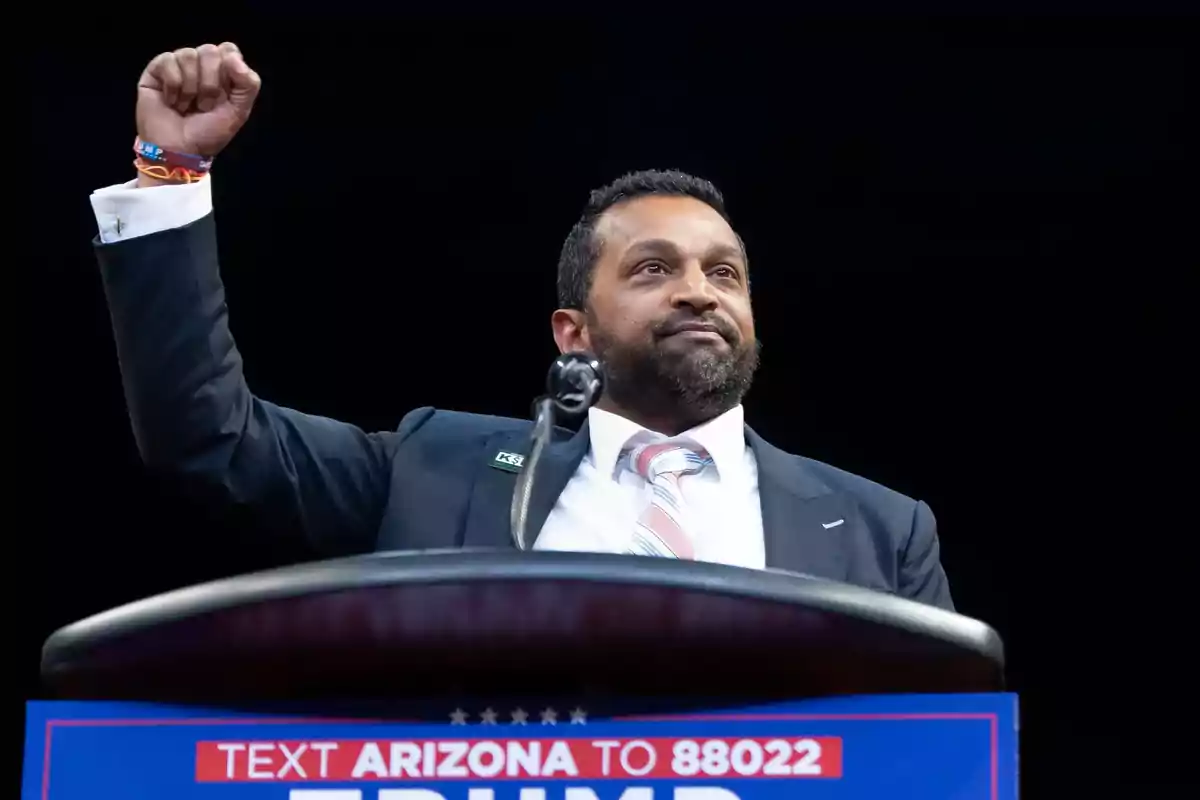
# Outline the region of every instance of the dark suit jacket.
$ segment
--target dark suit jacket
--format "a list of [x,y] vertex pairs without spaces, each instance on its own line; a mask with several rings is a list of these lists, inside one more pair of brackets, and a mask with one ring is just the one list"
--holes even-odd
[[[408,413],[395,431],[368,433],[352,425],[283,408],[253,395],[243,376],[243,363],[232,338],[218,265],[216,227],[211,214],[192,225],[118,243],[95,245],[111,314],[122,377],[137,444],[146,463],[215,487],[229,500],[252,506],[307,537],[320,553],[330,556],[381,550],[511,546],[508,509],[516,475],[490,466],[498,451],[526,452],[530,421],[421,408]],[[861,585],[952,609],[948,583],[940,562],[935,522],[930,507],[863,478],[777,449],[747,427],[746,437],[757,458],[768,566]],[[588,448],[587,424],[577,434],[565,431],[546,449],[530,514],[529,531],[538,531]],[[828,529],[821,525],[841,519],[844,523]]]

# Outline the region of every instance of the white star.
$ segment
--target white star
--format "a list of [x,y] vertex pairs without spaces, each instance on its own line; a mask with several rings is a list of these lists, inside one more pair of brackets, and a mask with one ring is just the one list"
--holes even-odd
[[456,708],[450,715],[452,725],[465,725],[468,714],[460,708]]
[[557,725],[557,713],[551,706],[541,712],[542,725]]
[[587,720],[587,712],[582,708],[577,706],[575,709],[570,712],[571,720],[571,725],[580,724],[586,724]]
[[496,723],[497,713],[492,708],[488,707],[480,714],[481,720],[481,724],[490,725],[495,725]]
[[511,713],[512,720],[511,724],[518,725],[526,725],[527,723],[528,713],[519,707]]

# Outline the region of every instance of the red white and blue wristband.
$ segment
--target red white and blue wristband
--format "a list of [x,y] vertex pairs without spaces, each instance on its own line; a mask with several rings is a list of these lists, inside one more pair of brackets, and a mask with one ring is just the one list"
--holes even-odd
[[190,183],[200,179],[210,171],[213,158],[171,151],[136,137],[133,148],[137,158],[134,163],[139,172],[160,180],[173,182]]

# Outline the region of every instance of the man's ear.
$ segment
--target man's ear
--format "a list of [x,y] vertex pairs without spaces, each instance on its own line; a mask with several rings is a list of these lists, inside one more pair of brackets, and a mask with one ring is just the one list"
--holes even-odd
[[572,309],[557,309],[552,315],[551,321],[554,338],[561,354],[574,351],[590,351],[590,340],[586,326],[586,318],[584,312]]

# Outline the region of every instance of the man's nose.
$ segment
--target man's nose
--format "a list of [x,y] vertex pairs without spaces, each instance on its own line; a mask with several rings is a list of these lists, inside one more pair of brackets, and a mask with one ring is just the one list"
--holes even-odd
[[698,311],[707,311],[715,309],[718,303],[716,292],[704,271],[699,265],[690,266],[681,272],[672,299],[673,307],[689,306]]

